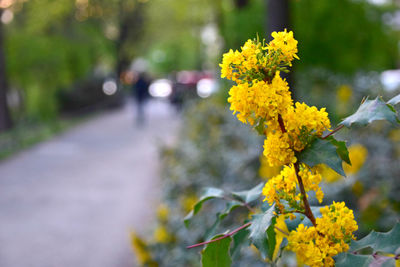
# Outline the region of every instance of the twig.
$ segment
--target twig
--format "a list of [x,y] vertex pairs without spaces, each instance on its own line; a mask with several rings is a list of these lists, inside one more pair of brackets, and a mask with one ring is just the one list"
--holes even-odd
[[251,222],[249,222],[237,228],[231,232],[220,237],[215,239],[204,242],[203,242],[189,246],[185,247],[188,249],[192,249],[191,248],[197,247],[211,243],[216,242],[225,238],[229,237],[233,235],[239,231],[245,228],[246,228],[251,225]]
[[286,133],[287,131],[285,128],[283,120],[281,115],[279,113],[278,116],[278,121],[280,128],[282,132],[282,133]]
[[290,236],[288,235],[290,234],[285,231],[281,229],[276,226],[274,226],[275,229],[288,236]]
[[296,176],[298,180],[299,184],[300,191],[303,197],[303,201],[305,210],[305,213],[304,213],[310,220],[315,227],[316,225],[316,221],[314,216],[311,210],[307,197],[304,187],[303,182],[300,175],[299,174],[299,164],[297,161],[294,165]]
[[340,125],[331,132],[325,136],[321,138],[324,139],[325,139],[332,135],[344,127],[343,123],[342,125]]

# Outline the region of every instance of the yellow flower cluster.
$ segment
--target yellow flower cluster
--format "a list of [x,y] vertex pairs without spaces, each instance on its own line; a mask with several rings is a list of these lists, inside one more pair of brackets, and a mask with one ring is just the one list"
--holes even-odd
[[354,239],[353,232],[359,229],[354,219],[353,211],[347,208],[344,202],[337,203],[333,202],[331,206],[327,206],[320,209],[322,217],[316,219],[316,226],[307,227],[302,224],[299,225],[296,230],[290,232],[288,239],[288,248],[296,253],[301,262],[310,266],[334,266],[334,261],[332,257],[349,249],[349,243],[351,239]]
[[292,146],[296,151],[300,151],[304,149],[305,145],[307,145],[306,140],[303,140],[303,138],[311,134],[318,136],[321,136],[323,132],[327,129],[331,127],[330,121],[324,107],[319,110],[314,106],[311,107],[303,103],[296,102],[295,107],[290,108],[287,113],[283,114],[283,120],[285,124],[285,128],[290,136],[293,143]]
[[280,61],[284,62],[288,62],[291,67],[291,62],[294,58],[299,59],[296,53],[298,52],[297,47],[297,40],[294,39],[292,30],[288,33],[286,29],[282,32],[274,32],[272,33],[272,37],[274,38],[269,44],[268,48],[270,51],[274,51],[278,52],[279,58]]
[[[294,166],[285,166],[280,174],[270,179],[265,185],[262,192],[265,197],[264,201],[268,201],[271,206],[275,202],[278,208],[282,211],[285,209],[281,202],[282,199],[287,201],[293,205],[294,202],[296,202],[295,206],[299,206],[298,202],[301,200],[301,194],[296,192],[298,182]],[[324,194],[319,185],[321,181],[321,176],[318,172],[310,170],[305,164],[301,164],[299,174],[302,179],[304,186],[305,192],[311,191],[315,191],[317,200],[321,203],[323,199]]]
[[250,83],[241,83],[231,88],[229,94],[228,102],[231,103],[231,109],[234,113],[238,112],[237,116],[240,121],[244,123],[249,122],[252,126],[257,119],[277,119],[277,116],[285,111],[288,106],[292,105],[292,101],[291,96],[287,82],[282,79],[277,72],[271,83],[263,81],[254,80]]

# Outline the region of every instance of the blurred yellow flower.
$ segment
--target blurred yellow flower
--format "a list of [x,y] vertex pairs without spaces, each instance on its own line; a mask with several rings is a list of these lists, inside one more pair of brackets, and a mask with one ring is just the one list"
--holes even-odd
[[274,251],[273,260],[275,261],[278,256],[279,250],[283,239],[288,237],[287,234],[289,231],[285,222],[285,215],[282,214],[277,217],[274,232],[275,230],[276,236],[276,243]]
[[185,213],[186,213],[193,209],[194,206],[198,200],[197,196],[195,194],[191,194],[182,198],[180,202],[182,208]]
[[131,232],[131,246],[136,256],[138,263],[143,266],[143,265],[154,266],[158,266],[151,258],[151,256],[146,244],[145,241],[140,238],[135,232]]
[[338,87],[337,92],[337,99],[342,102],[348,102],[350,99],[352,95],[352,88],[348,85],[342,85]]
[[171,241],[171,236],[168,232],[165,226],[159,226],[159,227],[155,229],[153,236],[154,240],[158,243],[167,243]]
[[168,220],[169,214],[169,210],[168,206],[164,204],[160,204],[157,209],[157,217],[159,220],[164,222]]
[[261,155],[260,158],[260,164],[259,173],[260,177],[266,180],[273,177],[274,176],[278,175],[280,173],[281,167],[277,166],[271,166],[268,162],[267,158],[263,155]]
[[[366,147],[360,144],[355,144],[348,147],[349,153],[349,157],[352,165],[351,166],[346,163],[343,163],[343,168],[347,176],[348,175],[353,175],[357,173],[361,168],[365,162],[366,158],[368,154]],[[317,166],[318,171],[322,174],[323,177],[326,182],[331,183],[338,181],[342,177],[323,163]]]
[[351,175],[356,173],[360,170],[364,163],[367,157],[368,153],[368,151],[365,146],[364,146],[360,144],[354,144],[349,147],[349,154],[350,160],[352,165],[351,166],[345,163],[343,166],[344,170],[346,174]]

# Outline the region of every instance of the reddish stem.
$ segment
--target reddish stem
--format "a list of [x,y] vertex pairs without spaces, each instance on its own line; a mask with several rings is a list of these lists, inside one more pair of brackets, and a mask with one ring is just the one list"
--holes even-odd
[[278,114],[278,121],[280,128],[282,132],[282,133],[286,133],[287,132],[285,128],[283,120],[280,114]]
[[339,125],[338,127],[333,130],[333,131],[326,135],[327,136],[322,137],[322,139],[325,139],[332,135],[344,127],[344,125]]
[[185,247],[188,249],[192,249],[191,248],[197,247],[211,243],[216,242],[231,236],[238,232],[239,231],[251,225],[251,222],[249,222],[237,228],[231,232],[220,237],[215,239],[200,243]]
[[300,191],[302,195],[305,209],[305,213],[304,213],[310,220],[315,227],[316,225],[316,221],[314,216],[311,210],[306,194],[304,187],[304,185],[300,175],[299,174],[299,164],[297,161],[294,165],[296,176],[298,180],[299,184]]

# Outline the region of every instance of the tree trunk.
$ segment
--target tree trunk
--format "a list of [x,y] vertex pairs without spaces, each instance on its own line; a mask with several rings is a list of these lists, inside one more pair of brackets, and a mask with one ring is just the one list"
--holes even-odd
[[[6,72],[5,58],[4,47],[4,31],[3,24],[4,23],[0,22],[0,132],[4,131],[11,128],[12,127],[12,123],[9,110],[8,108],[7,99],[7,90],[8,88]],[[2,14],[4,9],[0,9],[0,18]]]
[[[291,30],[290,22],[289,0],[267,0],[267,31],[268,41],[272,39],[271,33],[275,31],[283,31],[284,29]],[[292,96],[295,99],[294,89],[292,88],[293,84],[293,76],[290,72],[289,74],[285,73],[281,73],[281,77],[285,78],[291,88]]]

